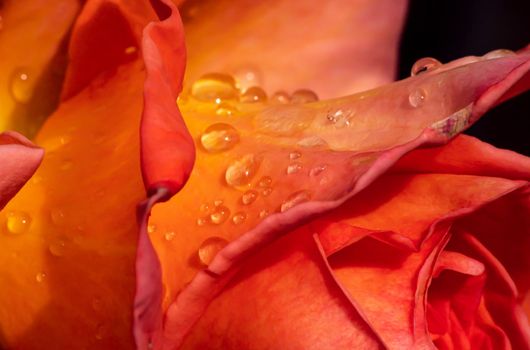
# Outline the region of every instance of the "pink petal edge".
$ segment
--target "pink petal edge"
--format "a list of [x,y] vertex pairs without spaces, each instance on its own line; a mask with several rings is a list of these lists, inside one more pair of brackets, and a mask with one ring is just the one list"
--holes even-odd
[[44,150],[34,145],[25,137],[17,133],[8,131],[0,134],[0,211],[8,202],[22,187],[31,177],[37,169],[41,162],[44,156]]

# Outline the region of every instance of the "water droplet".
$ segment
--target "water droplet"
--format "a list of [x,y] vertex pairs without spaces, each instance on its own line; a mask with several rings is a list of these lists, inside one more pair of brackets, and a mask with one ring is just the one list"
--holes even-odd
[[301,89],[294,92],[291,97],[291,102],[296,104],[301,103],[306,103],[315,102],[319,100],[318,97],[315,92],[312,91],[307,89]]
[[204,241],[201,245],[198,250],[198,256],[200,261],[203,265],[208,266],[213,260],[217,253],[225,247],[229,242],[223,238],[219,237],[210,237]]
[[346,112],[342,110],[339,110],[330,112],[326,115],[326,119],[327,119],[329,123],[333,124],[336,128],[340,128],[347,127],[351,125],[351,119],[353,116],[354,112],[352,111]]
[[169,241],[173,240],[173,239],[175,236],[175,232],[173,231],[168,231],[170,232],[166,232],[164,235],[165,240]]
[[20,211],[13,211],[7,213],[7,218],[6,223],[7,231],[12,234],[21,234],[25,232],[29,229],[31,222],[31,217],[27,213]]
[[289,159],[291,160],[295,160],[300,158],[301,157],[301,153],[296,151],[297,152],[291,152],[289,155]]
[[302,169],[302,165],[298,163],[292,163],[294,164],[289,164],[286,170],[286,173],[289,174],[293,174],[297,173]]
[[259,218],[263,218],[262,219],[266,217],[270,214],[268,210],[262,210],[261,212],[260,210],[259,217]]
[[242,212],[238,212],[237,214],[236,212],[232,218],[232,221],[235,225],[239,225],[243,223],[246,219],[247,217],[246,213]]
[[155,224],[149,224],[147,227],[147,232],[149,233],[153,233],[155,232],[157,228]]
[[26,68],[19,68],[14,70],[10,78],[10,90],[11,94],[15,101],[23,104],[28,103],[32,96],[33,92],[33,77]]
[[411,69],[411,76],[415,76],[435,69],[442,65],[442,63],[436,59],[434,58],[429,57],[425,57],[420,59],[415,62]]
[[280,210],[282,212],[284,212],[304,202],[308,202],[311,198],[311,194],[312,193],[307,190],[302,190],[294,193],[287,198],[282,204]]
[[51,222],[52,221],[55,225],[59,226],[63,226],[65,223],[65,216],[64,212],[60,209],[59,208],[55,208],[50,211]]
[[197,221],[197,225],[199,226],[203,226],[207,223],[207,219],[203,218],[198,218]]
[[252,179],[255,175],[260,165],[260,161],[256,155],[252,154],[248,154],[232,162],[228,167],[225,173],[225,179],[227,184],[234,187],[244,186],[249,184]]
[[258,195],[257,191],[253,190],[248,190],[242,195],[241,200],[242,204],[246,205],[250,205],[252,203],[257,199]]
[[227,220],[227,219],[230,215],[230,210],[225,206],[221,205],[216,207],[214,211],[210,215],[210,221],[214,224],[221,224]]
[[127,47],[124,51],[126,55],[131,55],[137,52],[137,47],[133,46],[128,46],[130,47]]
[[60,257],[64,256],[66,249],[66,244],[64,240],[58,239],[53,242],[48,246],[49,251],[53,256]]
[[491,59],[500,58],[508,56],[512,56],[515,55],[515,52],[505,49],[500,49],[492,51],[491,51],[484,55],[483,58],[486,59]]
[[45,274],[47,273],[42,272],[38,273],[35,277],[36,281],[40,283],[43,282],[47,275]]
[[275,104],[287,104],[291,102],[291,100],[290,95],[283,91],[278,91],[271,96],[270,101]]
[[414,89],[409,95],[409,101],[410,105],[414,108],[418,108],[419,107],[425,102],[426,96],[426,92],[422,89]]
[[272,184],[272,178],[268,176],[261,177],[257,184],[257,186],[262,188],[266,187],[270,187]]
[[297,145],[302,147],[309,148],[324,148],[328,146],[327,142],[323,139],[321,137],[314,135],[316,136],[309,136],[304,138],[297,142]]
[[202,204],[201,204],[200,208],[199,208],[201,212],[207,212],[211,211],[212,207],[210,203],[204,203]]
[[325,165],[317,165],[310,170],[309,175],[315,177],[319,175],[325,170],[326,170],[327,166]]
[[216,114],[219,116],[223,116],[228,117],[235,115],[237,111],[237,109],[233,106],[227,103],[220,103],[216,110]]
[[255,86],[249,88],[241,95],[240,100],[241,102],[246,103],[262,103],[266,101],[267,100],[267,96],[264,90],[259,87]]
[[210,73],[203,76],[198,80],[194,82],[191,88],[191,95],[195,98],[202,101],[219,103],[225,100],[235,100],[238,96],[238,91],[235,86],[235,82],[234,78],[228,75],[219,73]]
[[263,188],[261,191],[262,196],[266,197],[270,195],[272,192],[272,188],[270,187],[266,188]]
[[203,149],[210,153],[222,152],[230,149],[234,147],[239,141],[239,134],[237,130],[229,124],[222,123],[218,123],[210,126],[205,130],[200,139]]
[[219,200],[215,200],[214,202],[214,206],[216,206],[216,207],[221,205],[223,204],[223,200],[217,199]]

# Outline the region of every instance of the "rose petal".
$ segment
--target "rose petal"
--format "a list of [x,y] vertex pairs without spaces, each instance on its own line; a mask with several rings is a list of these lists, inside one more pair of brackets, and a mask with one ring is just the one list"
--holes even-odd
[[[381,1],[377,2],[351,1],[346,4],[340,1],[310,1],[296,2],[283,0],[263,1],[240,0],[236,2],[230,1],[212,1],[202,2],[192,1],[182,9],[186,28],[186,40],[189,51],[189,66],[187,78],[194,82],[202,74],[214,71],[229,72],[247,77],[251,80],[243,84],[261,85],[270,93],[280,89],[295,90],[301,87],[312,89],[320,96],[328,98],[370,89],[392,81],[395,76],[398,41],[406,10],[406,1]],[[285,78],[285,72],[289,72],[289,78]]]
[[[152,240],[162,265],[163,284],[166,289],[162,309],[167,309],[181,288],[197,274],[196,256],[201,244],[213,235],[234,242],[221,251],[209,266],[209,271],[221,276],[250,252],[307,217],[336,207],[368,185],[405,153],[421,145],[446,142],[480,116],[473,106],[491,93],[489,87],[501,84],[505,92],[510,87],[502,82],[507,75],[512,82],[513,71],[527,70],[528,57],[524,55],[472,63],[421,75],[365,93],[344,98],[304,105],[273,106],[266,110],[263,104],[252,105],[236,104],[236,114],[228,117],[213,115],[218,105],[200,102],[189,96],[182,101],[181,109],[191,133],[198,140],[207,127],[215,123],[228,123],[239,132],[239,143],[229,151],[217,153],[207,152],[201,148],[187,186],[168,203],[155,206],[150,224],[153,228]],[[210,284],[208,276],[198,274],[196,280],[179,295],[166,316],[166,335],[174,340],[184,335],[218,288]],[[257,168],[257,174],[247,181],[226,186],[230,172],[237,175],[242,163]],[[328,115],[339,111],[353,116],[351,125],[340,127],[330,122]],[[249,206],[242,205],[241,196],[248,189],[258,191],[259,200]],[[409,97],[422,89],[426,97],[417,109],[410,106]],[[486,178],[484,184],[469,190],[478,197],[483,189],[495,188],[486,182],[497,183],[498,179]],[[318,177],[308,176],[311,170],[324,164],[326,168]],[[240,219],[240,210],[247,216],[242,225],[229,222]],[[506,181],[507,187],[500,186],[499,196],[514,184]],[[267,211],[273,214],[261,223],[261,216]],[[312,143],[313,148],[304,148],[300,141]],[[272,189],[271,195],[263,195],[263,187]],[[203,299],[189,300],[196,293],[202,295]],[[410,237],[417,244],[422,237]],[[259,185],[272,180],[272,185]],[[379,239],[393,240],[388,235]],[[315,144],[315,140],[326,144]]]
[[0,83],[2,87],[0,95],[0,131],[11,129],[19,131],[27,135],[34,135],[43,121],[56,107],[66,61],[65,52],[65,37],[80,7],[80,2],[76,0],[21,0],[0,2]]
[[41,162],[44,155],[43,150],[35,146],[28,140],[21,135],[13,132],[5,132],[0,134],[0,210],[4,207],[9,200],[13,197],[33,174],[36,170]]
[[206,312],[183,344],[182,349],[268,349],[275,348],[320,349],[343,348],[362,349],[379,349],[382,345],[340,292],[326,271],[326,267],[311,236],[312,231],[307,225],[279,239],[250,258],[224,290],[210,305]]

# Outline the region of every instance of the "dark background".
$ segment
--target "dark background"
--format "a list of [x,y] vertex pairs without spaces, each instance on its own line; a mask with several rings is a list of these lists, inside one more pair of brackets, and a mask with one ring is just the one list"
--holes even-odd
[[[482,55],[490,51],[501,48],[515,50],[530,44],[530,0],[412,0],[410,4],[407,22],[403,33],[400,51],[399,77],[404,78],[410,75],[410,68],[417,59],[429,56],[445,62],[468,55]],[[530,91],[494,108],[466,132],[498,147],[510,149],[530,156]]]

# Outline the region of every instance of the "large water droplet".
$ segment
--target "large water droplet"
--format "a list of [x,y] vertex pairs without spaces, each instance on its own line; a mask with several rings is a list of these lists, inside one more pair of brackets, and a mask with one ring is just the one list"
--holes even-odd
[[411,69],[411,76],[415,76],[425,72],[433,70],[437,68],[443,64],[435,58],[427,57],[420,59],[415,62]]
[[48,248],[50,253],[54,256],[59,257],[65,256],[64,255],[66,251],[66,245],[65,241],[61,239],[57,239],[50,244]]
[[249,205],[251,204],[257,199],[258,195],[257,191],[253,190],[248,190],[242,195],[241,200],[242,204],[245,205]]
[[311,90],[305,89],[301,89],[294,92],[291,97],[291,102],[296,104],[301,103],[307,103],[314,102],[318,101],[318,97],[316,93]]
[[419,88],[414,90],[409,94],[409,102],[412,107],[417,108],[421,106],[425,101],[426,97],[426,93],[423,89]]
[[239,134],[237,130],[229,124],[221,123],[217,123],[208,127],[201,136],[200,140],[202,146],[207,152],[212,153],[220,152],[228,150],[234,147],[239,141]]
[[270,101],[271,103],[276,104],[287,104],[291,102],[291,98],[290,98],[289,94],[283,91],[278,91],[271,96]]
[[12,211],[7,213],[6,224],[7,231],[12,234],[21,234],[27,232],[29,228],[31,223],[31,219],[30,215],[24,212],[20,211]]
[[311,198],[311,192],[307,190],[303,190],[296,192],[289,196],[282,204],[280,210],[282,212],[284,212],[302,203],[309,201]]
[[224,100],[235,100],[238,96],[238,91],[236,88],[234,78],[228,75],[219,73],[210,73],[203,76],[192,85],[191,90],[191,95],[195,98],[202,101],[219,103]]
[[485,59],[491,59],[500,58],[508,56],[512,56],[515,55],[515,52],[510,50],[504,49],[499,49],[497,50],[496,50],[489,52],[482,57]]
[[33,92],[33,77],[26,68],[19,68],[14,70],[10,78],[10,90],[11,94],[15,101],[23,104],[27,103],[31,99]]
[[253,154],[248,154],[232,162],[228,167],[225,173],[225,179],[227,184],[234,187],[238,187],[248,185],[252,179],[255,175],[259,167],[260,163],[260,158]]
[[217,253],[225,247],[229,242],[223,238],[219,237],[210,237],[204,241],[201,245],[198,250],[198,254],[199,260],[203,265],[208,266],[213,260]]
[[221,224],[227,220],[227,219],[230,215],[230,211],[228,207],[222,205],[218,205],[215,209],[210,215],[210,221],[214,224]]
[[248,88],[240,97],[240,101],[244,103],[261,103],[266,102],[267,98],[267,96],[265,92],[262,88],[255,86]]
[[232,218],[232,221],[235,225],[239,225],[243,223],[246,219],[247,217],[246,213],[242,212],[238,212],[237,214],[236,212]]

